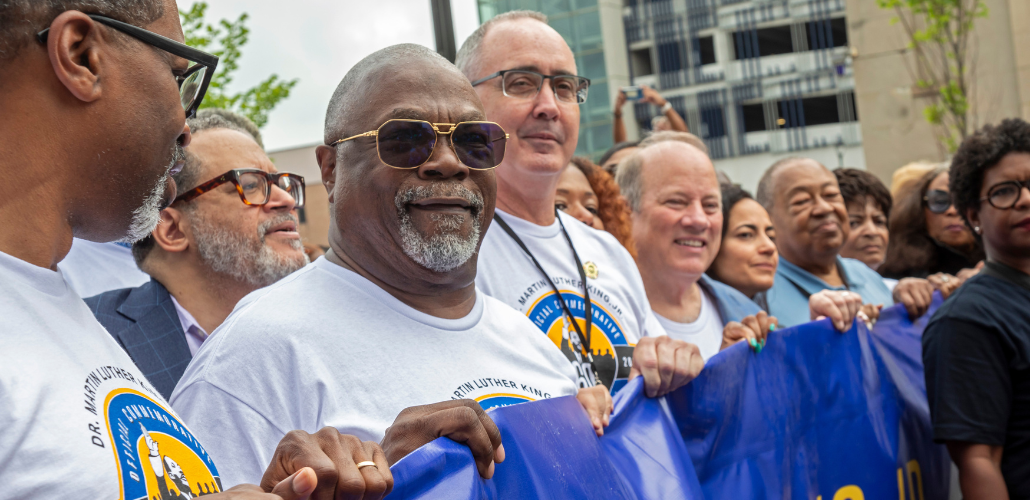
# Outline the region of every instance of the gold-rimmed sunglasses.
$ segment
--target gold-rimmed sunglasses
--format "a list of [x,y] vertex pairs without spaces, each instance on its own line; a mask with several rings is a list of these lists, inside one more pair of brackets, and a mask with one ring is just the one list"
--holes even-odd
[[448,123],[432,123],[424,120],[390,119],[381,125],[378,129],[342,139],[332,143],[333,146],[355,139],[366,137],[375,137],[377,142],[377,152],[381,162],[391,167],[401,169],[414,169],[424,164],[431,158],[440,135],[449,135],[451,148],[461,163],[471,169],[486,170],[494,168],[502,162],[508,135],[497,123],[482,121],[469,121],[452,124]]

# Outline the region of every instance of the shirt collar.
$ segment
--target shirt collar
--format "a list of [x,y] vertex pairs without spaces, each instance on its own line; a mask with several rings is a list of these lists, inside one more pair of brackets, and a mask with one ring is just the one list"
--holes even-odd
[[185,309],[179,304],[175,297],[170,294],[173,303],[175,308],[184,333],[188,335],[193,335],[198,337],[202,340],[208,338],[208,333],[202,328],[194,317]]
[[811,273],[788,261],[781,256],[777,270],[777,274],[789,280],[803,289],[810,295],[826,289],[835,290],[845,290],[849,287],[854,288],[860,284],[853,281],[846,270],[844,261],[838,256],[836,258],[836,264],[838,269],[842,276],[842,280],[849,286],[832,286]]

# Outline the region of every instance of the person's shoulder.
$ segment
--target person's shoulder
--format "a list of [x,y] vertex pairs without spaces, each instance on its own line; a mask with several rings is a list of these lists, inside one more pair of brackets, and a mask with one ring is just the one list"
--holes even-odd
[[599,247],[612,258],[623,261],[630,262],[634,262],[632,257],[622,244],[610,233],[606,231],[597,229],[587,225],[571,216],[559,211],[559,215],[574,244],[578,245],[582,242],[589,242],[591,245]]
[[[738,290],[726,284],[716,280],[706,275],[702,275],[701,281],[710,288],[713,300],[718,302],[717,307],[728,311],[732,310],[742,318],[753,314],[757,314],[761,309],[756,303]],[[723,318],[725,322],[732,319]]]
[[859,276],[868,281],[876,281],[882,284],[882,276],[863,262],[859,260],[845,257],[839,257],[846,273],[850,276]]
[[1025,320],[1030,314],[1030,310],[1026,306],[1027,300],[1030,300],[1030,292],[1005,280],[979,273],[966,281],[946,300],[931,319],[931,323],[944,319],[959,320],[976,323],[993,323],[1013,315],[1020,316]]
[[132,287],[108,291],[89,297],[83,299],[86,304],[94,314],[107,313],[110,311],[114,311],[123,304],[132,292],[141,287]]

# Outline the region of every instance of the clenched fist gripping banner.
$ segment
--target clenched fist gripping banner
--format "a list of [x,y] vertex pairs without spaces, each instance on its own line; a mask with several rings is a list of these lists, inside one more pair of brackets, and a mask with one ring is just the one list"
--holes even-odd
[[939,297],[929,313],[913,324],[900,306],[884,310],[872,333],[858,324],[848,333],[839,333],[825,320],[771,333],[762,354],[755,354],[743,342],[710,359],[700,377],[665,399],[646,399],[640,379],[635,379],[616,395],[615,412],[603,438],[597,438],[577,399],[568,397],[498,408],[489,413],[501,430],[506,456],[489,481],[480,478],[469,450],[443,437],[410,454],[392,467],[396,485],[390,499],[708,499],[922,500],[948,497],[949,461],[943,446],[933,444],[922,367],[920,337],[927,320],[939,304]]

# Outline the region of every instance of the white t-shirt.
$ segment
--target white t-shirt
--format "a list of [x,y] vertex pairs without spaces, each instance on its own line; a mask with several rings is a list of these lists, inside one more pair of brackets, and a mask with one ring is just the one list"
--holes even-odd
[[[0,253],[0,311],[4,333],[0,338],[0,463],[0,498],[93,499],[172,498],[168,491],[194,495],[219,490],[219,475],[212,459],[124,352],[97,321],[82,299],[69,287],[61,274]],[[155,443],[156,455],[152,461],[146,435]],[[189,486],[176,486],[182,477]]]
[[97,243],[76,238],[67,256],[60,262],[59,266],[69,284],[81,297],[86,298],[113,290],[138,287],[150,281],[150,276],[142,272],[137,266],[132,256],[131,249],[116,243]]
[[387,429],[404,408],[455,399],[474,399],[486,408],[577,393],[574,373],[562,356],[521,314],[479,292],[473,310],[464,318],[452,320],[435,317],[411,308],[360,275],[322,258],[273,285],[245,296],[225,322],[209,337],[182,377],[170,400],[217,459],[226,485],[258,481],[282,436],[294,428],[313,433],[327,425],[365,440],[381,441]]
[[681,323],[666,318],[656,313],[656,317],[670,337],[696,345],[699,349],[705,362],[720,351],[722,341],[724,324],[717,308],[708,293],[701,289],[702,301],[699,315],[693,323]]
[[[641,337],[665,335],[664,330],[653,314],[636,264],[626,249],[609,233],[596,230],[559,211],[560,217],[587,272],[592,309],[591,347],[596,368],[603,382],[616,392],[625,384],[632,366],[633,348]],[[563,311],[549,283],[521,248],[497,223],[493,221],[483,241],[478,262],[477,287],[485,293],[504,302],[529,317],[561,350],[577,370],[580,387],[594,386],[591,370],[579,347],[580,343],[575,329],[566,324]],[[557,220],[549,226],[540,226],[498,210],[499,214],[527,246],[558,288],[582,329],[585,323],[583,287],[573,254]]]

